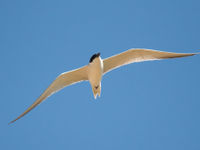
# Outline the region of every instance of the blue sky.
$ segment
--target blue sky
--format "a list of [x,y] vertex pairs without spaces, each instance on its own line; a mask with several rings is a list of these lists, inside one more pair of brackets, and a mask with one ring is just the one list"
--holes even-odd
[[72,0],[54,0],[20,1],[9,0],[0,2],[0,16],[1,20],[0,27],[0,63],[1,73],[0,115],[1,119],[0,128],[0,149],[7,150],[19,149],[24,150],[40,150],[44,149],[53,150],[57,149],[84,150],[120,150],[124,149],[129,150],[200,150],[200,117],[200,97],[199,93],[200,85],[200,56],[177,59],[132,64],[113,71],[103,77],[101,98],[94,100],[91,88],[88,81],[68,87],[52,96],[24,117],[13,124],[8,126],[8,122],[15,118],[34,102],[37,98],[59,74],[87,64],[91,55],[97,52],[101,52],[101,57],[105,58],[131,48],[146,48],[176,52],[198,52],[200,48],[199,40],[200,28],[200,4],[198,0],[170,0],[166,1],[152,0],[111,0],[103,0],[99,1],[91,0],[78,1]]

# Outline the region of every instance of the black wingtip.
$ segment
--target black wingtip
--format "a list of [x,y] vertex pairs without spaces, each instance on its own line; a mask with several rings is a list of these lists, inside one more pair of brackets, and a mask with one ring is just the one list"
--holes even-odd
[[15,122],[17,119],[14,120],[9,122],[8,125],[9,125]]
[[9,125],[13,123],[14,122],[12,121],[7,124]]

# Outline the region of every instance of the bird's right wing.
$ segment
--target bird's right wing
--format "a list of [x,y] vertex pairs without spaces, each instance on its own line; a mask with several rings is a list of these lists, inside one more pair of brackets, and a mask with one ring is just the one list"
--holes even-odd
[[88,70],[88,66],[84,66],[84,67],[78,69],[63,73],[56,78],[53,82],[44,92],[27,110],[14,120],[9,123],[12,123],[24,116],[26,114],[38,105],[48,97],[58,91],[65,87],[70,85],[84,80],[88,80],[87,72]]
[[148,49],[132,49],[128,50],[119,54],[112,56],[103,60],[104,68],[103,74],[104,72],[104,74],[112,70],[121,66],[136,62],[140,62],[144,61],[155,60],[165,59],[181,57],[191,56],[196,54],[198,53],[178,53],[166,52],[154,50]]

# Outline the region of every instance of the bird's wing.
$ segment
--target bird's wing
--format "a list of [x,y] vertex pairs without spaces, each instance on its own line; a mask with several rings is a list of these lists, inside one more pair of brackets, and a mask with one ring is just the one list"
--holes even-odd
[[165,59],[181,57],[191,56],[196,54],[198,53],[180,53],[164,52],[155,50],[147,49],[130,49],[126,51],[116,55],[110,57],[103,60],[104,68],[103,74],[104,72],[104,74],[112,70],[121,66],[136,62],[140,62],[144,61],[155,60]]
[[78,69],[63,73],[56,78],[53,82],[43,93],[27,110],[14,120],[9,123],[12,123],[24,116],[26,114],[38,105],[48,97],[54,93],[60,90],[65,87],[70,85],[84,80],[88,80],[87,72],[88,68],[88,66],[84,66],[84,67]]

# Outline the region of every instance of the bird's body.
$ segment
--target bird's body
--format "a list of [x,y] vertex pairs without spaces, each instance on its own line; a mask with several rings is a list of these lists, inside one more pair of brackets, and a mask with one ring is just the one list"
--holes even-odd
[[90,64],[88,66],[88,79],[91,85],[94,96],[95,100],[97,95],[99,95],[100,98],[101,88],[101,81],[103,73],[103,62],[100,56],[99,56],[95,58],[94,59],[91,63],[90,61]]
[[200,53],[180,53],[164,52],[155,50],[145,49],[131,49],[121,53],[102,60],[100,56],[100,53],[94,54],[90,59],[89,64],[80,68],[67,72],[65,72],[58,76],[55,80],[44,92],[27,110],[14,120],[9,123],[12,123],[24,116],[26,114],[38,105],[48,97],[54,93],[60,90],[65,87],[81,81],[89,81],[91,85],[95,100],[98,94],[100,97],[101,91],[101,84],[102,76],[106,73],[114,69],[131,63],[138,62],[154,60],[167,59],[181,57],[191,56]]

